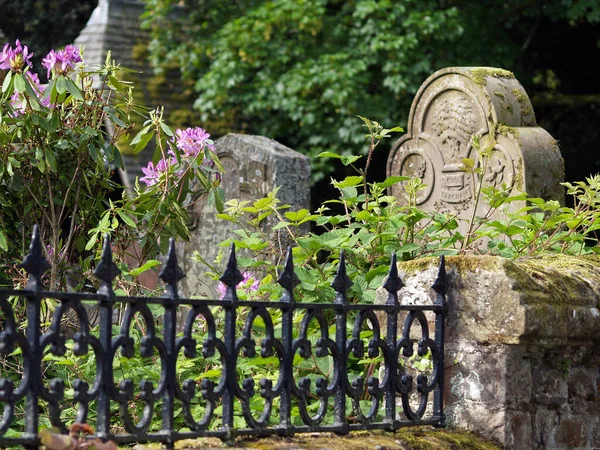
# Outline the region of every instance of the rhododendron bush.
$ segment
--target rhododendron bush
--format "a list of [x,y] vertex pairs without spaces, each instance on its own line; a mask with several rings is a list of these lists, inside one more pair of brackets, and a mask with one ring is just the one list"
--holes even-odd
[[[0,80],[2,84],[0,104],[0,253],[2,264],[0,278],[18,281],[21,274],[16,265],[26,252],[33,224],[39,224],[50,265],[49,278],[51,287],[58,288],[66,283],[66,275],[72,266],[89,266],[98,254],[102,234],[110,233],[115,252],[122,260],[131,252],[130,261],[143,262],[167,247],[169,237],[188,238],[186,205],[207,195],[222,205],[220,184],[222,167],[217,159],[209,134],[200,127],[174,131],[164,122],[162,108],[150,109],[134,103],[132,93],[134,86],[119,79],[119,74],[126,72],[108,57],[103,66],[94,69],[85,65],[82,49],[71,45],[59,50],[53,50],[41,60],[46,73],[32,73],[32,54],[25,45],[17,40],[14,46],[6,44],[0,53]],[[144,175],[130,192],[123,189],[117,176],[124,163],[116,143],[128,143],[138,152],[150,145],[155,147],[153,160],[143,169]],[[135,137],[129,134],[135,122],[141,118],[142,130]]]

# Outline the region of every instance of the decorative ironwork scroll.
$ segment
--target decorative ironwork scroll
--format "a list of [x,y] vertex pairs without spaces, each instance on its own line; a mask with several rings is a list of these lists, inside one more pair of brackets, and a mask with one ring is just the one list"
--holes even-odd
[[[43,291],[41,279],[49,264],[44,259],[38,231],[35,227],[30,251],[22,264],[30,278],[24,290],[0,290],[0,357],[7,363],[0,366],[0,446],[22,445],[28,448],[38,447],[37,431],[47,423],[64,431],[71,422],[87,422],[93,425],[98,437],[120,443],[158,441],[172,447],[177,440],[208,436],[227,439],[237,435],[288,435],[311,431],[331,431],[339,433],[369,429],[395,430],[406,425],[444,425],[443,402],[445,298],[445,267],[443,257],[434,283],[435,301],[428,305],[401,305],[397,294],[403,286],[397,271],[395,254],[383,286],[389,294],[385,305],[350,304],[346,297],[352,281],[347,277],[344,253],[340,255],[338,271],[332,285],[337,294],[331,303],[296,303],[293,290],[300,282],[294,271],[291,248],[278,281],[284,292],[278,301],[241,301],[235,288],[242,279],[233,247],[221,281],[227,286],[225,297],[219,300],[180,299],[176,285],[185,276],[178,265],[173,240],[160,277],[166,285],[163,298],[116,297],[111,284],[120,271],[113,261],[109,241],[105,239],[101,260],[94,271],[101,283],[98,293],[64,293]],[[68,349],[76,357],[92,358],[96,366],[92,379],[82,379],[76,372],[68,379],[45,379],[53,362],[65,355]],[[136,354],[160,367],[158,380],[133,379],[118,369]],[[262,374],[249,374],[243,370],[246,359],[269,368]],[[42,323],[41,315],[50,300],[56,306],[49,324]],[[21,327],[15,318],[15,307],[25,308],[26,328]],[[62,325],[68,313],[77,331],[69,335]],[[99,309],[97,324],[89,324],[89,305]],[[177,328],[177,313],[187,314],[182,329]],[[65,417],[64,410],[66,405],[75,405],[72,417]],[[192,375],[183,377],[177,368],[185,366]],[[21,364],[22,370],[10,369],[14,360]],[[115,311],[123,312],[118,324],[115,318]]]

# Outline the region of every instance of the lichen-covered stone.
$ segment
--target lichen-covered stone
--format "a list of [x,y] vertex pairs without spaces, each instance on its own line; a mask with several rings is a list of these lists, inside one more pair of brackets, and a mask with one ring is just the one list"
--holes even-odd
[[[281,203],[291,205],[292,211],[310,207],[310,164],[307,157],[273,140],[260,136],[244,135],[231,133],[215,141],[215,151],[226,171],[222,183],[226,200],[236,199],[254,201],[264,197],[276,187],[280,187],[277,196]],[[205,275],[207,268],[199,263],[192,262],[190,258],[196,250],[205,261],[212,263],[220,250],[219,244],[227,239],[236,237],[232,230],[240,228],[230,222],[217,218],[215,208],[206,201],[200,201],[195,204],[190,212],[193,218],[191,241],[179,246],[180,252],[180,264],[187,275],[180,283],[181,294],[187,296],[198,295],[206,297],[214,297],[215,282]],[[287,243],[285,232],[281,230],[273,234],[273,240],[285,250]]]

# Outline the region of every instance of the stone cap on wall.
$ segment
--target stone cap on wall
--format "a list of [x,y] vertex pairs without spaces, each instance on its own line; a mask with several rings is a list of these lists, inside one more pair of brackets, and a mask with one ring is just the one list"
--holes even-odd
[[[598,329],[600,324],[600,257],[591,255],[579,257],[557,254],[522,257],[514,261],[492,256],[450,256],[446,258],[448,277],[447,299],[448,303],[447,340],[464,339],[482,342],[511,344],[522,343],[559,343],[564,344],[588,342],[599,339]],[[399,273],[406,287],[399,291],[399,302],[407,304],[431,303],[434,295],[430,287],[437,274],[438,258],[425,258],[398,264]],[[386,297],[380,292],[378,300]]]

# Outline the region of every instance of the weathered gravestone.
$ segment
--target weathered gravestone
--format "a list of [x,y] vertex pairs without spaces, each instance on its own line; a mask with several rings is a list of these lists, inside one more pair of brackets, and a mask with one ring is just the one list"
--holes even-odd
[[[216,152],[226,171],[222,180],[226,200],[236,199],[253,201],[264,197],[279,185],[278,197],[282,203],[291,205],[292,210],[309,208],[310,196],[310,164],[307,157],[273,140],[259,136],[229,134],[215,141]],[[191,240],[180,246],[180,264],[187,276],[180,283],[181,294],[187,296],[198,295],[214,297],[216,283],[204,275],[208,268],[197,262],[190,261],[191,256],[196,249],[206,261],[212,263],[220,250],[219,243],[236,235],[231,231],[239,227],[215,216],[215,209],[204,200],[195,204],[190,212],[194,221]]]
[[[470,68],[454,67],[440,70],[427,79],[416,94],[411,107],[407,133],[394,144],[388,160],[387,176],[401,175],[420,178],[426,186],[416,197],[417,206],[425,210],[438,210],[456,212],[462,218],[468,218],[472,212],[474,193],[472,176],[461,170],[463,157],[477,161],[477,155],[471,144],[472,135],[478,135],[483,144],[494,133],[496,141],[483,176],[483,184],[501,187],[504,183],[513,193],[526,192],[531,196],[564,201],[564,191],[560,184],[564,179],[563,161],[556,140],[536,124],[533,108],[527,94],[511,72],[494,68]],[[396,184],[390,191],[403,203],[408,199],[404,184]],[[487,212],[487,205],[481,203],[477,211],[481,217]],[[517,210],[523,206],[523,202],[516,202],[510,207]]]

